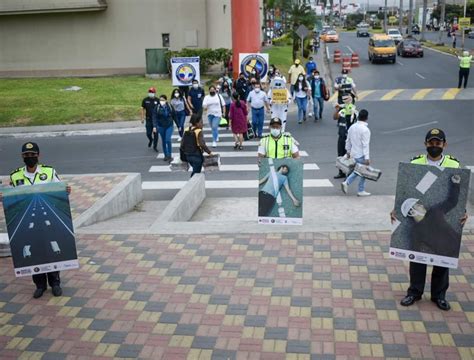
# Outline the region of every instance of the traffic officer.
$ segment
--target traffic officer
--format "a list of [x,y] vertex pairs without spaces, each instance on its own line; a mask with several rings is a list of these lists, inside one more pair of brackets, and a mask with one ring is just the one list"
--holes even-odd
[[150,147],[153,143],[153,149],[158,152],[157,146],[158,140],[158,133],[153,133],[153,126],[152,117],[153,109],[157,107],[158,103],[158,99],[156,97],[156,88],[152,87],[148,89],[148,96],[142,100],[141,113],[141,122],[142,124],[146,121],[145,125],[146,129],[146,135],[149,141],[147,146]]
[[291,158],[298,159],[300,158],[296,140],[288,133],[282,131],[282,123],[281,119],[275,117],[270,120],[270,134],[265,135],[261,138],[258,150],[259,164],[261,158],[270,158],[274,159]]
[[[346,150],[345,146],[346,142],[348,129],[357,121],[358,113],[350,95],[345,95],[343,98],[343,104],[336,103],[335,108],[335,112],[332,118],[337,121],[338,131],[337,153],[338,157],[346,155]],[[346,177],[346,174],[339,169],[339,173],[333,179],[341,179]]]
[[462,81],[464,78],[464,88],[468,87],[467,86],[468,79],[470,70],[470,66],[472,61],[472,55],[470,55],[468,51],[463,51],[463,56],[458,58],[460,61],[459,67],[459,71],[458,88],[461,88]]
[[[25,166],[17,169],[10,174],[10,185],[15,187],[42,184],[52,182],[59,182],[60,180],[54,168],[44,165],[39,164],[38,161],[40,153],[38,145],[32,142],[27,142],[22,147],[22,156]],[[36,289],[33,295],[34,298],[40,298],[47,289],[47,282],[51,286],[53,295],[58,296],[62,296],[62,290],[60,286],[60,274],[58,270],[53,272],[32,275],[33,281],[36,285]],[[67,194],[70,194],[71,190],[70,186],[66,186]]]
[[349,94],[352,98],[353,103],[357,97],[356,86],[352,78],[348,76],[348,72],[347,68],[342,70],[342,75],[336,78],[335,82],[334,87],[338,92],[338,103],[343,105],[343,97]]
[[[430,129],[425,138],[425,145],[427,153],[414,157],[411,161],[412,164],[426,165],[432,165],[450,168],[459,168],[460,164],[457,159],[449,155],[443,155],[443,152],[447,145],[445,134],[442,129]],[[410,262],[409,270],[410,278],[410,285],[408,289],[407,294],[399,303],[403,306],[409,306],[421,299],[424,291],[426,277],[427,265],[413,262]],[[450,305],[446,299],[446,292],[449,286],[449,268],[434,266],[431,279],[431,300],[442,310],[446,311],[450,309]],[[395,209],[390,214],[392,224],[396,222]],[[467,213],[460,219],[460,223],[464,225],[468,218]]]

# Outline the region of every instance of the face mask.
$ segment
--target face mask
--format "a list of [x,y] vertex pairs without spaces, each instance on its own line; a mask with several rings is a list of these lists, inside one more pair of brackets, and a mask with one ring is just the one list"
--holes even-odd
[[27,167],[31,168],[35,166],[38,162],[38,157],[36,156],[34,157],[30,157],[24,158],[24,163],[25,163]]
[[179,93],[175,93],[174,96],[176,98],[177,98],[181,95]]
[[153,98],[155,97],[155,94],[153,93],[148,93],[148,97]]
[[302,81],[304,78],[300,76],[298,79],[298,80]]
[[343,79],[347,79],[347,74],[343,74],[345,75],[342,75]]
[[166,104],[166,101],[160,100],[160,105],[163,106]]
[[255,92],[258,93],[260,92],[260,88],[255,88]]
[[430,156],[430,157],[435,158],[439,157],[442,153],[443,152],[443,148],[435,146],[429,146],[428,148],[427,146],[427,151]]
[[281,129],[279,128],[272,128],[271,127],[270,132],[273,137],[277,137],[280,136],[281,132]]
[[210,91],[210,95],[213,96],[217,93],[214,91]]
[[319,75],[314,75],[315,79],[317,80],[321,77]]
[[198,84],[194,84],[191,86],[195,89],[196,89],[200,86]]

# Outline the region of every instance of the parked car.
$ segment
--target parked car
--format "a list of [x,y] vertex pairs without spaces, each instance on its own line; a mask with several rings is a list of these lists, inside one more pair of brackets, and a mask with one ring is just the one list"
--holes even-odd
[[326,34],[324,38],[324,40],[326,43],[331,42],[339,42],[339,38],[337,32],[333,30],[329,30]]
[[397,29],[388,29],[387,31],[387,35],[392,38],[395,42],[397,45],[401,40],[402,42],[403,38],[399,30]]
[[468,38],[473,39],[474,39],[474,31],[470,31],[468,34]]
[[398,44],[397,49],[397,53],[398,55],[403,57],[410,56],[423,57],[424,55],[423,49],[419,41],[415,39],[405,39]]
[[360,24],[357,26],[356,35],[358,37],[370,37],[369,28],[368,24]]

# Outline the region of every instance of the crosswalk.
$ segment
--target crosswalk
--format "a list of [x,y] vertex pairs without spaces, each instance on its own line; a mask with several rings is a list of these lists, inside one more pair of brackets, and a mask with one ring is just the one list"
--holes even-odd
[[[368,90],[358,91],[358,101],[362,101],[366,102],[371,101],[411,101],[456,100],[474,100],[474,88],[459,89],[455,88],[424,88],[420,89],[386,89]],[[329,100],[331,102],[335,102],[337,98],[337,93],[334,93]]]
[[[258,178],[257,151],[259,142],[254,140],[247,141],[243,143],[244,150],[234,150],[233,136],[230,130],[220,129],[219,140],[216,149],[211,149],[220,155],[221,161],[219,171],[209,172],[206,176],[206,189],[209,194],[221,197],[228,197],[254,194],[258,188]],[[187,172],[172,171],[167,163],[162,161],[164,156],[161,152],[157,157],[156,165],[152,165],[149,169],[141,185],[146,197],[161,198],[159,197],[170,198],[185,185],[189,179],[191,169]],[[316,163],[309,161],[309,154],[300,148],[300,155],[302,159],[304,172],[303,187],[308,189],[315,188],[330,188],[334,186],[328,178],[318,178],[318,172],[320,168]],[[179,149],[178,134],[172,136],[173,158],[179,158]],[[203,132],[205,140],[209,147],[212,141],[211,129],[204,127]]]

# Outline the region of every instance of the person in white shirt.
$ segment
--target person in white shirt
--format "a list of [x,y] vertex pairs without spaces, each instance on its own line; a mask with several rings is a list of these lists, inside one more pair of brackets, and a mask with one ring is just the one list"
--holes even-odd
[[255,134],[257,138],[262,138],[263,129],[265,113],[264,106],[270,112],[269,101],[267,95],[261,88],[260,83],[256,83],[253,90],[249,94],[247,98],[248,112],[251,110],[252,116],[252,127]]
[[221,118],[225,112],[225,102],[221,95],[217,94],[216,87],[212,85],[209,88],[209,95],[204,96],[203,105],[203,109],[207,111],[208,118],[209,124],[212,130],[212,134],[213,140],[212,147],[216,147],[219,140],[219,124]]
[[[358,163],[366,165],[370,165],[370,158],[369,149],[371,133],[367,123],[368,117],[368,111],[364,109],[359,112],[358,121],[349,128],[346,143],[346,149],[347,153],[346,156],[351,157]],[[348,186],[359,176],[353,171],[342,184],[341,182],[341,188],[344,193],[347,194]],[[360,177],[358,192],[358,196],[368,196],[371,194],[365,191],[365,177]]]
[[301,124],[306,120],[306,113],[307,109],[308,101],[311,95],[311,87],[308,81],[306,80],[304,75],[300,74],[297,79],[294,85],[294,91],[293,96],[298,108],[298,123]]

